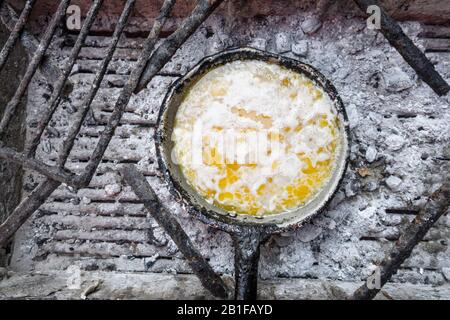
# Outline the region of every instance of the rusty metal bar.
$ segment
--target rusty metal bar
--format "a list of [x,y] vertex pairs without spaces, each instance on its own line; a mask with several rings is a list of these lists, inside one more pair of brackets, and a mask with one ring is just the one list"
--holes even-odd
[[77,111],[76,118],[70,127],[69,132],[63,143],[62,147],[59,151],[58,156],[58,165],[63,168],[69,156],[74,144],[76,138],[87,115],[91,105],[99,89],[103,79],[107,71],[108,66],[111,61],[129,17],[134,7],[135,0],[128,0],[125,5],[124,9],[115,28],[111,43],[108,48],[106,57],[103,60],[99,70],[96,75],[88,94],[81,105],[81,108]]
[[419,77],[431,87],[435,93],[441,96],[447,94],[450,90],[450,86],[435,69],[433,64],[429,60],[403,31],[396,21],[389,16],[378,3],[376,0],[354,0],[360,9],[366,14],[369,6],[374,5],[379,6],[381,13],[381,31],[390,44],[398,51],[409,65],[415,70]]
[[0,248],[5,247],[17,231],[30,217],[48,198],[60,184],[60,182],[53,180],[47,180],[47,182],[39,184],[26,199],[24,199],[0,226]]
[[[48,178],[41,183],[36,188],[11,214],[5,222],[0,227],[0,247],[4,247],[14,234],[27,219],[42,205],[51,194],[61,183]],[[147,41],[142,56],[143,58],[151,52],[157,37],[162,27],[174,4],[175,0],[165,0],[159,16],[156,21]],[[114,117],[114,123],[110,125],[114,130],[120,121],[123,111]],[[136,67],[130,78],[131,79],[134,73],[134,79],[139,78],[140,74]],[[100,161],[112,136],[113,132],[112,133],[101,155],[99,155]],[[88,176],[89,178],[92,171],[86,171],[86,175],[82,176],[81,178]],[[138,64],[143,70],[146,60]],[[118,101],[119,105],[125,102],[123,99]],[[133,90],[129,89],[130,98]],[[97,165],[96,165],[92,172],[95,172]],[[85,180],[78,179],[78,183]],[[125,109],[128,100],[123,107]],[[135,0],[130,0],[134,3]],[[135,80],[136,85],[138,80]]]
[[437,191],[433,194],[425,206],[408,227],[404,231],[396,243],[394,248],[386,254],[385,258],[381,263],[378,268],[380,276],[380,286],[377,288],[368,288],[368,280],[352,294],[352,299],[363,300],[369,300],[374,298],[381,289],[397,271],[400,266],[411,254],[416,245],[421,241],[428,231],[441,216],[446,213],[449,208],[450,200],[450,184],[447,182]]
[[[0,248],[5,246],[25,221],[26,222],[32,215],[62,183],[61,181],[52,180],[52,179],[48,177],[43,181],[42,181],[28,197],[22,201],[19,205],[10,215],[7,219],[0,227]],[[124,13],[122,14],[121,21],[123,21],[123,18],[130,15],[136,0],[128,0],[124,9]],[[122,29],[125,27],[126,21],[124,21],[123,25],[117,26]],[[66,160],[63,161],[59,160],[59,164],[64,164]]]
[[[41,62],[38,68],[38,70],[46,79],[49,84],[53,84],[60,76],[60,72],[55,61],[54,62],[50,55],[47,55]],[[6,3],[4,6],[0,6],[0,20],[6,27],[11,33],[14,29],[15,25],[17,24],[18,18],[16,13],[12,7]],[[21,45],[25,50],[30,58],[31,59],[36,52],[39,46],[39,41],[25,28],[22,32],[20,36]],[[65,91],[70,92],[73,86],[71,83],[66,83]]]
[[139,84],[135,90],[135,94],[143,90],[151,80],[164,66],[181,46],[197,29],[224,0],[199,0],[197,5],[194,9],[189,17],[184,20],[181,26],[158,47],[153,54],[148,62],[146,69],[139,82]]
[[168,17],[175,2],[175,0],[165,0],[160,12],[154,23],[154,24],[150,33],[144,44],[142,52],[131,73],[131,74],[122,90],[120,95],[116,102],[114,109],[107,125],[101,135],[95,149],[88,162],[84,173],[79,178],[77,182],[79,186],[85,186],[89,184],[96,171],[120,121],[134,91],[138,85],[140,77],[144,71],[150,56],[154,48],[162,28]]
[[62,93],[65,83],[71,72],[81,50],[89,33],[90,29],[93,24],[103,2],[103,0],[95,0],[88,12],[85,23],[84,23],[68,60],[61,76],[55,84],[49,103],[49,108],[45,112],[40,122],[38,123],[36,131],[25,153],[30,157],[34,156],[42,135],[50,121],[60,102]]
[[67,172],[55,167],[50,166],[38,160],[31,158],[26,157],[23,153],[18,152],[10,148],[5,146],[0,146],[0,158],[8,161],[13,162],[19,163],[26,168],[31,169],[35,171],[44,175],[50,179],[70,184],[74,177],[74,173]]
[[[176,0],[165,0],[158,17],[155,21],[154,25],[145,44],[139,60],[136,64],[129,79],[116,103],[115,109],[106,128],[102,134],[94,152],[89,161],[84,174],[76,179],[75,185],[79,187],[88,185],[94,174],[113,135],[116,128],[119,124],[125,108],[131,97],[148,62],[162,28]],[[0,247],[5,246],[7,242],[24,222],[40,207],[51,194],[61,183],[57,181],[47,178],[16,208],[10,216],[0,228],[1,235],[0,240]],[[202,21],[197,24],[200,25]]]
[[14,114],[16,109],[27,89],[29,84],[45,54],[45,53],[49,46],[55,32],[65,13],[70,2],[70,0],[62,0],[48,27],[47,28],[38,48],[30,63],[22,80],[18,87],[14,96],[6,107],[3,118],[0,123],[0,139],[3,137],[10,121]]
[[2,49],[0,53],[0,71],[2,70],[7,59],[20,35],[24,28],[33,7],[36,1],[37,0],[28,0],[25,5],[16,24],[11,32],[9,37],[7,41]]
[[158,223],[167,233],[175,243],[182,254],[183,254],[192,270],[197,276],[204,287],[210,291],[215,296],[224,299],[228,297],[228,290],[222,279],[212,268],[196,248],[177,220],[169,213],[164,209],[156,194],[142,174],[138,171],[134,165],[128,165],[123,167],[120,171],[125,180],[144,204],[147,210]]

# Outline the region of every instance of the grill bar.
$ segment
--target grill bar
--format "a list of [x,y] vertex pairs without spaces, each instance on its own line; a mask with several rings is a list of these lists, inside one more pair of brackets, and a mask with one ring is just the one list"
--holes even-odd
[[158,223],[169,235],[183,254],[192,270],[198,277],[205,288],[206,288],[214,295],[220,298],[224,299],[228,297],[228,291],[226,285],[220,277],[194,246],[189,237],[185,232],[179,222],[163,208],[157,196],[143,175],[138,171],[134,165],[124,166],[121,172],[126,181],[133,189],[136,194],[142,201],[148,211]]
[[[3,247],[13,236],[24,222],[39,208],[56,189],[60,186],[62,181],[55,180],[47,176],[45,180],[39,184],[31,194],[19,204],[19,206],[15,209],[4,223],[0,227],[0,247]],[[135,4],[135,0],[128,0],[122,14],[117,27],[117,39],[115,36],[107,56],[103,62],[103,66],[106,70],[114,52],[112,47],[116,47],[125,26]],[[64,166],[68,156],[73,146],[74,141],[80,129],[75,130],[75,126],[81,127],[83,120],[80,116],[79,120],[79,124],[74,124],[73,128],[70,132],[74,134],[69,134],[59,154],[60,155],[59,162],[60,167]],[[103,78],[105,72],[99,72],[93,86],[98,86],[94,89],[97,91]],[[84,119],[89,107],[86,107],[86,114],[82,115]],[[95,94],[92,90],[89,95],[95,96]],[[69,148],[69,141],[71,145]]]
[[36,1],[37,0],[28,0],[26,3],[18,20],[10,34],[10,35],[1,52],[0,53],[0,71],[2,70],[7,59],[19,37],[24,28],[32,9]]
[[76,138],[87,115],[93,101],[99,89],[103,79],[106,73],[122,34],[127,23],[129,17],[134,7],[135,0],[128,0],[116,26],[111,43],[108,48],[106,57],[102,61],[100,68],[96,75],[92,85],[88,94],[81,105],[81,107],[76,114],[76,118],[70,127],[69,132],[66,138],[63,142],[63,145],[58,154],[58,165],[63,168],[69,156],[74,144]]
[[409,65],[415,70],[419,77],[431,87],[435,93],[442,97],[450,91],[450,86],[435,69],[434,66],[428,58],[420,50],[404,32],[394,19],[393,19],[379,6],[378,1],[372,0],[355,0],[355,2],[362,11],[366,14],[368,6],[375,5],[381,8],[381,31],[390,44],[398,51]]
[[224,0],[199,0],[197,5],[189,17],[184,20],[181,26],[158,47],[150,59],[135,91],[137,93],[143,90],[151,80],[162,68],[166,64],[179,48],[197,29],[223,1]]
[[55,180],[46,179],[46,183],[42,183],[37,186],[28,197],[21,201],[21,202],[8,217],[2,225],[0,225],[0,248],[5,247],[7,244],[17,231],[30,217],[48,198],[56,189],[61,183]]
[[63,89],[67,79],[71,72],[83,45],[87,37],[91,27],[94,22],[96,17],[103,2],[103,0],[95,0],[88,13],[85,21],[75,44],[72,50],[68,61],[61,76],[55,85],[50,101],[50,106],[39,123],[35,135],[32,139],[28,149],[26,152],[29,157],[33,157],[40,142],[41,137],[45,129],[49,123],[60,102]]
[[[61,182],[51,179],[47,174],[47,178],[37,186],[33,192],[25,199],[20,204],[10,215],[6,221],[0,227],[0,247],[4,247],[17,231],[20,227],[47,199],[61,184]],[[105,145],[98,143],[96,150],[102,148],[102,153],[94,153],[95,159],[99,158],[94,163],[91,156],[91,169],[85,171],[85,175],[78,177],[75,182],[78,187],[81,181],[86,185],[94,174],[112,136],[116,127],[119,123],[124,110],[132,94],[134,87],[130,86],[127,93],[121,95],[122,99],[118,98],[117,105],[123,107],[121,112],[116,108],[116,113],[111,118],[106,130],[102,134],[104,144],[106,139],[110,140]],[[141,55],[141,61],[138,62],[131,75],[129,81],[136,86],[139,78],[152,51],[162,27],[168,16],[176,0],[165,0],[159,16],[155,22],[152,30],[146,42],[145,48]],[[136,0],[128,0],[126,10],[131,10]],[[17,162],[22,164],[24,158],[20,157]],[[72,181],[63,181],[67,184],[71,184]]]
[[16,109],[20,102],[28,87],[28,86],[32,79],[49,46],[55,32],[65,13],[70,2],[70,0],[62,0],[47,29],[40,43],[35,55],[34,55],[20,84],[14,96],[7,106],[3,117],[0,123],[0,139],[3,137],[10,121],[14,114]]
[[0,149],[0,158],[9,161],[18,162],[22,164],[26,168],[33,170],[46,176],[56,181],[65,182],[69,184],[73,180],[74,174],[72,173],[67,173],[55,167],[49,166],[39,161],[32,158],[27,157],[22,153],[17,152],[10,148],[3,145]]
[[[46,58],[42,60],[39,66],[39,70],[46,79],[51,84],[57,80],[60,74],[59,70],[56,65],[51,56],[46,56]],[[14,29],[15,25],[17,24],[18,18],[16,13],[12,7],[5,3],[2,7],[0,4],[0,17],[1,21],[11,33]],[[31,59],[37,51],[39,45],[39,41],[29,32],[24,28],[21,33],[20,38],[21,44]],[[71,90],[71,85],[67,84],[65,89]]]
[[[4,65],[19,36],[26,50],[32,55],[30,64],[13,98],[8,104],[3,118],[0,123],[0,139],[3,138],[9,124],[37,69],[41,68],[51,83],[52,75],[59,74],[50,101],[50,106],[39,123],[37,131],[27,152],[23,154],[2,145],[0,140],[0,158],[19,163],[26,167],[46,176],[45,180],[26,198],[19,205],[0,228],[0,247],[4,247],[19,228],[47,199],[62,183],[78,187],[87,186],[92,179],[118,126],[132,95],[141,91],[163,67],[189,37],[212,12],[221,4],[224,0],[199,0],[191,15],[183,21],[182,25],[155,50],[155,46],[163,26],[176,0],[165,0],[160,12],[144,45],[142,52],[116,102],[111,116],[83,172],[78,176],[71,172],[65,170],[65,164],[87,114],[102,82],[136,0],[127,1],[105,57],[88,94],[58,154],[57,166],[50,166],[34,158],[35,152],[42,136],[59,104],[64,87],[96,16],[104,0],[94,0],[82,29],[62,73],[55,71],[55,67],[44,68],[48,63],[44,57],[54,35],[68,7],[70,0],[61,0],[57,9],[38,46],[36,39],[24,29],[35,0],[27,0],[26,6],[18,18],[12,8],[0,0],[0,17],[11,33],[6,44],[0,54],[0,70]],[[393,47],[397,49],[423,80],[429,84],[435,92],[441,95],[449,91],[449,86],[435,70],[431,63],[403,32],[395,21],[382,10],[382,31]],[[427,207],[430,211],[416,218],[416,223],[408,228],[404,236],[399,239],[399,244],[388,254],[386,262],[381,265],[383,285],[406,258],[431,226],[448,206],[448,185],[442,199],[442,194],[436,196]],[[144,187],[144,192],[140,190],[135,191],[143,199],[150,201],[147,205],[154,209],[158,204],[151,201],[152,192]],[[372,298],[375,293],[364,288],[354,294],[354,298]],[[200,273],[199,278],[204,282],[204,268],[198,260],[192,269]],[[376,1],[354,0],[365,11],[368,5],[376,4]],[[209,270],[213,278],[217,276],[213,270]],[[183,230],[179,229],[179,234],[174,234],[179,237]],[[219,289],[221,282],[215,282]],[[179,244],[182,251],[186,248]],[[205,288],[212,284],[206,283]]]
[[379,266],[380,274],[380,284],[379,288],[370,288],[366,285],[368,281],[354,292],[351,298],[358,300],[369,300],[374,298],[381,289],[397,271],[403,262],[410,256],[412,251],[423,238],[429,230],[441,216],[445,214],[449,208],[450,198],[450,184],[446,183],[437,191],[433,194],[425,206],[416,217],[413,222],[409,224],[402,234],[392,250],[386,254],[385,258]]
[[82,176],[78,180],[78,184],[81,186],[88,185],[98,167],[120,121],[128,103],[139,83],[140,78],[145,69],[163,26],[176,0],[165,0],[159,15],[156,19],[149,35],[144,44],[142,52],[131,73],[131,74],[122,90],[120,95],[116,102],[114,109],[110,118],[89,161]]

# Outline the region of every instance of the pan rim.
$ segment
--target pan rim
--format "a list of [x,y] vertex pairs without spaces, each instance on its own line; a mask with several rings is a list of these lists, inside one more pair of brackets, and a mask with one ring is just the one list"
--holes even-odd
[[[154,135],[158,165],[171,194],[187,208],[188,213],[207,224],[228,232],[238,232],[244,228],[252,228],[256,227],[264,229],[271,233],[284,231],[298,228],[315,216],[324,211],[338,190],[344,177],[348,166],[350,139],[348,119],[345,107],[335,87],[323,74],[309,64],[273,53],[248,47],[238,47],[225,50],[203,58],[182,77],[176,80],[169,88],[160,107]],[[296,215],[277,222],[264,220],[268,218],[275,219],[289,212],[265,216],[261,219],[253,216],[241,215],[234,216],[221,212],[219,208],[209,209],[202,205],[191,201],[190,193],[173,176],[165,155],[172,151],[165,149],[166,144],[164,139],[170,139],[166,132],[167,113],[174,98],[183,93],[184,89],[189,86],[191,82],[201,77],[210,70],[216,67],[237,60],[257,60],[275,63],[294,71],[305,75],[322,88],[330,97],[341,121],[341,141],[345,142],[341,147],[341,159],[338,159],[336,176],[332,177],[326,185],[330,190],[314,209],[305,216],[295,219]],[[177,105],[175,112],[179,109]]]

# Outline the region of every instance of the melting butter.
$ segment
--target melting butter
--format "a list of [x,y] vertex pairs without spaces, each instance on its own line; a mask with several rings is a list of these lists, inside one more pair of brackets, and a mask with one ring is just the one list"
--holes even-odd
[[176,116],[172,138],[174,145],[173,155],[190,185],[209,202],[229,212],[240,214],[259,215],[274,214],[295,209],[311,201],[328,181],[333,171],[338,149],[338,119],[330,97],[309,78],[278,65],[256,60],[232,62],[209,71],[191,87],[182,102]]

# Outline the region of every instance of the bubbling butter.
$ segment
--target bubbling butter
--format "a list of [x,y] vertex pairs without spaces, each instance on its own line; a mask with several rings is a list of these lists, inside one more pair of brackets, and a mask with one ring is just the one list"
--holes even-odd
[[172,137],[174,144],[172,155],[188,182],[206,201],[231,213],[254,215],[274,214],[292,210],[305,205],[314,198],[328,181],[333,171],[339,145],[338,118],[330,97],[309,78],[279,65],[257,60],[247,60],[227,63],[208,72],[190,87],[181,104],[176,115]]

